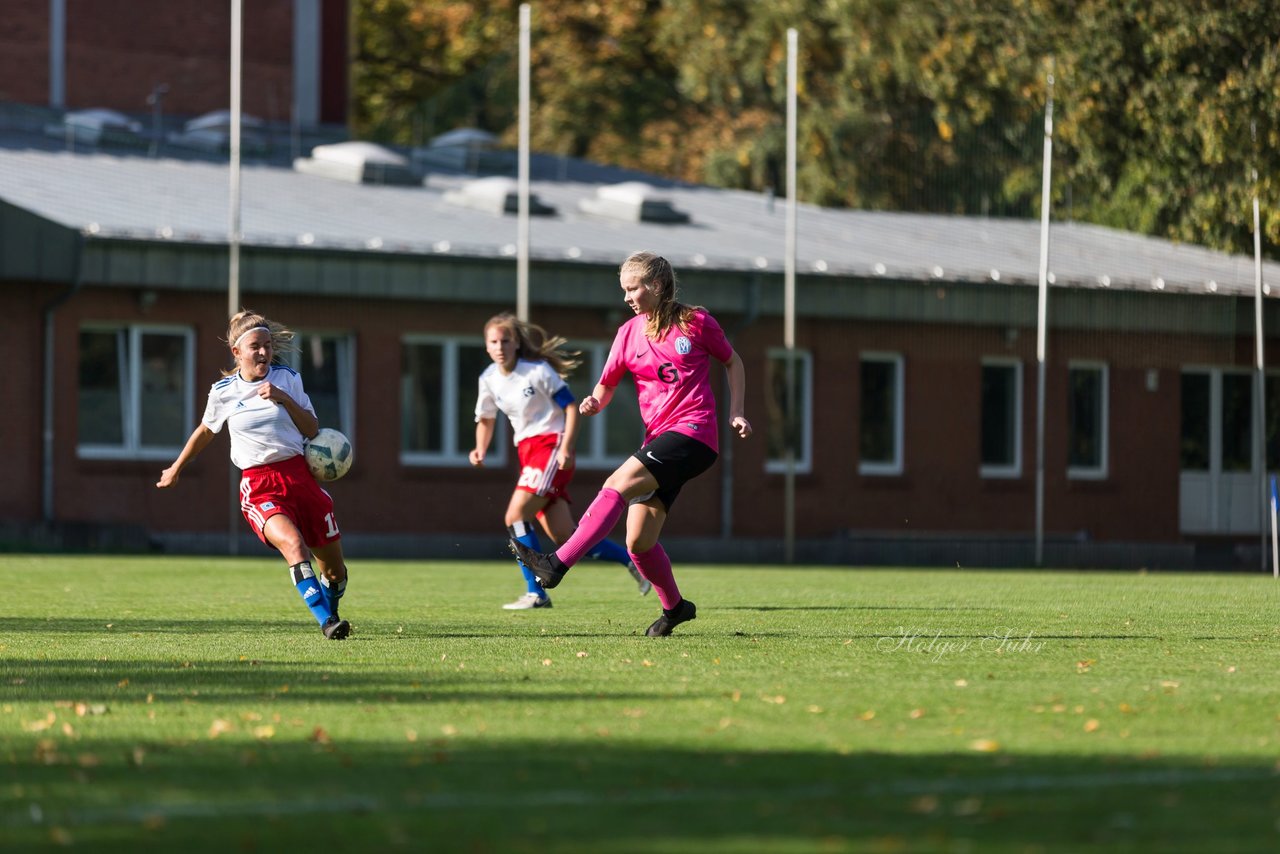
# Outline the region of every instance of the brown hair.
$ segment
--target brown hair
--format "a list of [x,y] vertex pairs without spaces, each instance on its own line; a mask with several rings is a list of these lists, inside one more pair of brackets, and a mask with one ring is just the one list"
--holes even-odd
[[647,318],[645,333],[650,340],[661,341],[672,326],[686,331],[695,311],[703,310],[701,306],[688,306],[678,301],[678,283],[674,270],[668,260],[652,252],[643,250],[632,253],[619,267],[619,274],[630,273],[637,275],[645,286],[651,286],[657,298],[657,305]]
[[545,361],[563,378],[567,378],[581,363],[579,351],[570,351],[563,349],[568,342],[566,338],[559,336],[549,337],[542,327],[519,319],[508,311],[491,317],[484,325],[485,335],[494,326],[505,328],[511,332],[516,343],[516,357],[536,361]]
[[[257,328],[265,328],[270,332],[274,361],[280,354],[295,352],[299,348],[292,342],[296,334],[285,326],[249,309],[243,309],[231,317],[228,327],[226,342],[230,348],[234,347],[241,337],[247,332]],[[222,371],[223,376],[231,376],[237,372],[238,366],[233,366]]]

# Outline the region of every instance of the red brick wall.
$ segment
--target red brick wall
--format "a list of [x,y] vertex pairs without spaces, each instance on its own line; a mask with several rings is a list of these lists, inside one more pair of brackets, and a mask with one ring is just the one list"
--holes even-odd
[[[1028,328],[1011,337],[1005,328],[802,319],[797,340],[814,355],[814,469],[797,477],[797,536],[828,537],[843,531],[887,532],[907,536],[962,532],[1029,535],[1035,523],[1035,334]],[[1180,369],[1183,364],[1248,364],[1249,347],[1236,348],[1230,335],[1209,336],[1062,332],[1051,338],[1046,433],[1046,532],[1051,538],[1085,531],[1094,540],[1177,542],[1178,532]],[[310,300],[252,295],[247,304],[295,327],[332,329],[348,325],[356,334],[356,468],[332,488],[345,531],[368,533],[483,533],[497,530],[513,483],[515,468],[403,467],[399,460],[398,376],[404,334],[479,332],[494,307],[319,298]],[[56,515],[62,521],[130,522],[167,532],[227,530],[231,500],[227,438],[220,437],[185,473],[176,492],[160,493],[153,484],[167,461],[85,461],[76,457],[77,331],[86,320],[194,324],[197,344],[196,410],[202,411],[205,391],[228,361],[225,343],[225,297],[220,293],[163,292],[145,315],[132,289],[87,287],[57,312]],[[673,536],[715,536],[720,529],[722,479],[728,471],[734,479],[734,533],[744,537],[777,537],[783,533],[783,477],[763,472],[766,454],[763,368],[766,351],[781,341],[781,325],[771,317],[747,326],[734,341],[747,367],[747,413],[760,431],[752,441],[732,440],[733,455],[687,486],[666,530]],[[5,393],[30,404],[0,406],[0,435],[24,451],[0,484],[0,518],[38,519],[40,508],[41,321],[43,306],[62,289],[9,284],[0,289],[0,315],[12,320],[0,340],[2,363],[16,367]],[[902,353],[906,368],[905,473],[895,478],[857,474],[859,353],[869,350]],[[1022,476],[1008,481],[979,477],[980,359],[999,355],[1015,356],[1023,362]],[[1109,477],[1101,482],[1066,479],[1066,370],[1070,359],[1104,360],[1110,367]],[[557,309],[553,317],[533,315],[557,333],[579,340],[608,340],[614,329],[599,310]],[[583,469],[571,489],[579,514],[593,497],[607,472]],[[1157,370],[1158,387],[1147,389],[1147,370]],[[725,328],[734,329],[736,317],[724,316]]]
[[0,363],[7,366],[0,396],[0,438],[7,450],[4,475],[0,477],[0,521],[36,522],[42,517],[41,470],[43,347],[43,305],[62,290],[48,291],[24,282],[7,282],[0,286],[0,317],[4,318],[0,340]]
[[3,13],[0,13],[0,99],[32,104],[46,104],[48,100],[49,30],[48,0],[6,0]]
[[[194,115],[230,106],[230,4],[203,0],[67,0],[66,55],[66,104],[67,108],[107,107],[130,113],[148,113],[147,97],[158,83],[170,86],[163,107],[167,114]],[[250,0],[244,3],[243,36],[243,111],[268,120],[289,121],[293,94],[293,0]],[[49,13],[47,0],[9,0],[0,19],[0,98],[47,106],[49,95]],[[347,94],[348,0],[323,0],[321,7],[321,78],[322,120],[335,123],[345,122]]]

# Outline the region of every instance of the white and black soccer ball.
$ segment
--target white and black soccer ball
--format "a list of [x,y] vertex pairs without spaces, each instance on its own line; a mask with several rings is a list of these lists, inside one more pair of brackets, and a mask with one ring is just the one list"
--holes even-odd
[[345,435],[336,429],[328,428],[321,428],[316,436],[306,442],[304,446],[304,456],[310,471],[318,481],[327,482],[336,480],[344,476],[350,469],[353,457],[351,443]]

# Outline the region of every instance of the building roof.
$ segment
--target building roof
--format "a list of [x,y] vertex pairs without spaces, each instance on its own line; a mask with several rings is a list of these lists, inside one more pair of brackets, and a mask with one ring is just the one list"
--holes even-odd
[[[611,267],[636,248],[650,248],[667,256],[678,269],[781,272],[784,267],[786,203],[763,194],[682,184],[563,158],[535,157],[530,192],[556,213],[532,219],[529,254],[536,260]],[[0,201],[43,222],[97,239],[226,246],[229,229],[229,167],[209,157],[148,157],[144,151],[66,150],[64,143],[35,135],[0,135]],[[243,245],[290,250],[501,259],[515,256],[516,216],[456,205],[445,198],[474,178],[462,173],[429,171],[421,185],[401,186],[351,183],[304,173],[281,163],[245,163],[241,177]],[[828,209],[803,204],[798,207],[797,270],[802,277],[1029,284],[1038,283],[1040,223],[1027,220]],[[1254,289],[1253,259],[1082,223],[1053,223],[1050,232],[1050,281],[1057,286],[1193,293],[1252,294]],[[637,180],[688,218],[687,222],[628,222],[586,213],[580,203],[595,198],[600,187]],[[1280,263],[1264,264],[1264,281],[1280,283]]]

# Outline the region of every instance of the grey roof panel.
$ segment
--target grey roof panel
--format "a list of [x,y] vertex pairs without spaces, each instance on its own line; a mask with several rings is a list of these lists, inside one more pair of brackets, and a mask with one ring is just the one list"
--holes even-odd
[[[439,253],[493,258],[514,255],[516,217],[463,208],[445,201],[444,194],[465,184],[468,176],[431,173],[420,187],[347,184],[276,165],[248,164],[242,168],[242,235],[247,245],[424,254]],[[71,153],[46,143],[14,144],[0,145],[0,200],[73,230],[134,239],[224,244],[229,232],[229,170],[227,164],[205,159],[152,158],[99,151]],[[635,179],[635,173],[539,157],[530,190],[559,213],[531,220],[531,256],[540,259],[614,265],[634,249],[649,248],[667,255],[678,268],[783,270],[786,203],[761,194],[688,185],[654,179],[655,194],[691,216],[686,224],[612,221],[580,212],[579,202],[593,197],[601,184]],[[1036,221],[828,209],[801,204],[798,214],[797,269],[806,276],[883,277],[890,279],[1034,283],[1038,281],[1040,228]],[[1085,224],[1055,222],[1051,228],[1050,268],[1055,285],[1198,293],[1253,293],[1253,259]],[[1280,263],[1264,264],[1266,282],[1280,282]]]

